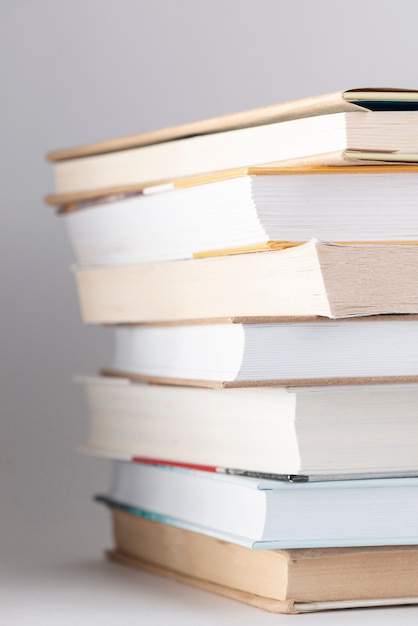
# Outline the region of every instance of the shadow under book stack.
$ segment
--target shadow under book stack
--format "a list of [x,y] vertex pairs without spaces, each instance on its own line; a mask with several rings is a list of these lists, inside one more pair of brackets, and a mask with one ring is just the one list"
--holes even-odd
[[113,359],[98,376],[83,378],[89,406],[89,437],[84,446],[90,454],[112,458],[112,479],[107,493],[96,498],[107,505],[113,521],[115,544],[109,558],[144,568],[271,611],[293,613],[336,608],[418,603],[418,286],[418,166],[418,92],[375,89],[347,91],[52,153],[58,187],[48,202],[58,207],[66,222],[77,262],[75,274],[83,319],[86,323],[114,325],[115,347]]

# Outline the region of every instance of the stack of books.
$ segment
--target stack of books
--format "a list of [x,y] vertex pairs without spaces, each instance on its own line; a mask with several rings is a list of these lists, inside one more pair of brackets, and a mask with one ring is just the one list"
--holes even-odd
[[83,447],[89,454],[112,458],[112,479],[107,493],[96,497],[108,506],[113,522],[115,546],[108,554],[111,559],[150,570],[274,612],[302,612],[347,607],[418,603],[418,165],[418,91],[377,89],[347,91],[51,153],[56,173],[56,192],[47,198],[66,220],[77,263],[75,274],[83,319],[86,323],[114,325],[115,347],[112,361],[96,376],[82,378],[89,406],[89,436]]

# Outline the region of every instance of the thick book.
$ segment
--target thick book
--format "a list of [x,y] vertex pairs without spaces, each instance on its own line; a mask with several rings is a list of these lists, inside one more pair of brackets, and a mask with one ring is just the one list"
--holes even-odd
[[107,493],[96,498],[101,501],[145,517],[212,536],[254,549],[341,547],[383,545],[418,545],[418,481],[417,477],[313,482],[293,482],[237,476],[172,467],[120,461],[112,461],[111,483]]
[[47,158],[55,164],[56,193],[47,199],[50,203],[58,204],[135,189],[159,182],[242,167],[283,163],[334,164],[374,162],[418,162],[418,98],[416,90],[352,90],[285,103],[128,137],[50,153]]
[[363,385],[316,387],[277,387],[226,389],[216,389],[137,383],[122,378],[88,377],[79,380],[84,384],[88,403],[89,429],[83,450],[89,454],[124,460],[138,460],[162,464],[190,466],[206,470],[247,475],[269,475],[291,480],[315,480],[418,474],[418,384]]
[[107,554],[111,560],[147,570],[272,612],[283,613],[294,613],[346,608],[418,603],[418,546],[308,549],[254,550],[198,533],[169,525],[116,508],[110,508],[115,548]]
[[418,167],[364,167],[353,168],[331,168],[319,170],[280,170],[260,175],[246,174],[222,180],[215,179],[196,185],[158,187],[141,194],[126,195],[120,198],[110,198],[93,203],[75,205],[74,210],[63,213],[77,263],[81,266],[112,266],[191,258],[220,252],[274,249],[308,241],[313,237],[333,242],[418,242],[418,213],[415,206],[418,193]]
[[418,245],[337,245],[312,240],[306,244],[287,249],[159,263],[144,263],[128,266],[77,268],[75,273],[82,316],[86,323],[123,323],[160,322],[237,317],[323,316],[331,318],[398,313],[418,313]]
[[377,316],[342,320],[328,320],[321,318],[310,320],[278,320],[261,323],[248,323],[237,320],[226,323],[209,323],[182,325],[122,325],[115,328],[115,347],[112,363],[103,373],[121,375],[125,377],[165,383],[214,387],[232,387],[266,385],[288,385],[292,386],[418,381],[418,318],[414,316]]

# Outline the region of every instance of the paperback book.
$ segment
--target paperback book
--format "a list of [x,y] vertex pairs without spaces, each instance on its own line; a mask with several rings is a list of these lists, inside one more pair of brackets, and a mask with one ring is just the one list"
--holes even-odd
[[336,318],[386,314],[418,313],[418,245],[337,245],[312,240],[306,244],[288,249],[190,260],[109,267],[88,267],[76,269],[75,273],[82,316],[86,323],[112,324],[154,322],[172,322],[190,320],[221,320],[225,318],[296,317],[318,316]]
[[135,194],[76,205],[63,213],[77,263],[81,267],[119,266],[185,259],[218,253],[275,249],[305,242],[315,237],[324,241],[345,242],[418,242],[418,218],[416,208],[416,198],[418,194],[418,168],[414,166],[399,168],[383,166],[365,168],[331,168],[316,170],[285,169],[255,174],[234,175],[230,178],[209,180],[200,184],[168,185],[146,189],[143,194]]

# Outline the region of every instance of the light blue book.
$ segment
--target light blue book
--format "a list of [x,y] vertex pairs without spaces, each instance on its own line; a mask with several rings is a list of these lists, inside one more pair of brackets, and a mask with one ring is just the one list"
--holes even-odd
[[235,476],[147,464],[113,461],[110,491],[97,499],[136,514],[255,549],[338,547],[418,544],[418,478],[403,478],[293,483]]

